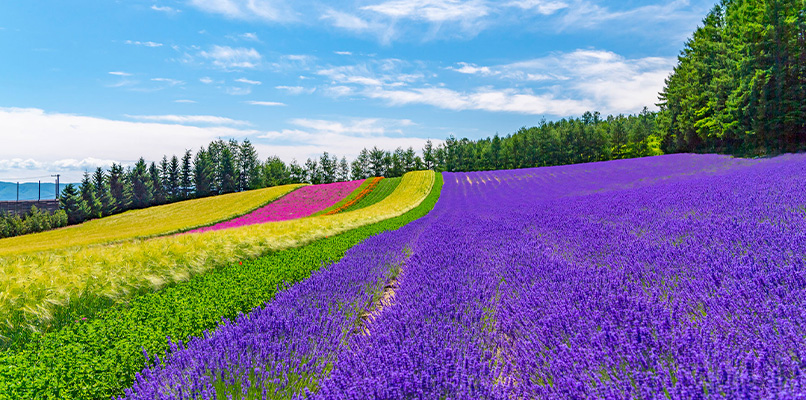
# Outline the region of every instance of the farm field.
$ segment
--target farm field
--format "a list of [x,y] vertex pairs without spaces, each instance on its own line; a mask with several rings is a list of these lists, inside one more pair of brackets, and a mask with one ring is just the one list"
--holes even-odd
[[136,238],[144,238],[168,234],[217,223],[248,213],[302,186],[294,184],[184,201],[127,212],[55,230],[10,238],[0,239],[0,257],[19,254],[45,251],[70,247],[107,243]]
[[362,184],[362,180],[316,185],[304,186],[273,202],[245,215],[213,225],[192,230],[187,233],[199,233],[262,223],[288,220],[306,217],[331,206],[349,195]]
[[348,249],[368,237],[387,230],[396,229],[426,214],[436,203],[442,183],[440,175],[436,175],[432,189],[419,205],[401,215],[321,239],[304,246],[271,253],[253,260],[234,262],[159,291],[136,297],[125,307],[111,307],[99,315],[72,323],[55,332],[51,332],[21,348],[0,353],[0,399],[39,398],[82,399],[108,399],[132,384],[135,375],[145,364],[144,350],[151,354],[161,353],[169,348],[166,338],[185,340],[216,328],[223,318],[234,319],[242,312],[247,312],[271,299],[277,291],[306,278],[314,271],[341,258]]
[[431,213],[403,227],[373,237],[350,249],[343,259],[278,294],[264,306],[202,336],[175,345],[141,373],[123,398],[289,398],[294,395],[306,398],[790,398],[804,393],[804,318],[806,235],[806,155],[793,155],[761,160],[743,160],[711,155],[672,155],[592,164],[493,172],[445,173],[442,195]]
[[112,304],[127,301],[132,295],[157,289],[236,261],[260,256],[269,252],[300,246],[325,237],[403,214],[415,207],[430,193],[434,180],[434,173],[429,171],[407,173],[395,192],[375,206],[353,212],[244,226],[223,230],[124,242],[103,246],[93,246],[0,257],[0,289],[4,295],[0,302],[0,319],[4,322],[0,331],[6,342],[26,342],[33,332],[46,331],[72,320],[74,315],[92,315]]

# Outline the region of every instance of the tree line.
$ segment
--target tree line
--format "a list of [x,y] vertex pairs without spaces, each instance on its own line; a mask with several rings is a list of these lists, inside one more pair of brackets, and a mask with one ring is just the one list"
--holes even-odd
[[765,155],[806,150],[806,0],[722,0],[707,16],[688,41],[678,58],[679,62],[660,96],[658,123],[662,138],[662,149],[667,152],[717,152],[748,156]]
[[15,214],[7,213],[0,213],[0,238],[4,238],[40,232],[65,226],[68,224],[68,218],[65,210],[58,210],[53,213],[41,210],[34,206],[28,212],[20,216]]

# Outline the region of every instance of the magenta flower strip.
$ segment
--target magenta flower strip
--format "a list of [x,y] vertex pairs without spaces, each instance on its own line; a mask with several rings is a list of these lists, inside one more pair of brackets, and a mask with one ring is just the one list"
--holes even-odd
[[327,184],[304,186],[286,195],[275,201],[248,214],[210,226],[192,230],[186,233],[197,233],[218,230],[262,223],[294,219],[306,217],[331,206],[335,204],[347,196],[360,186],[363,181],[340,182]]

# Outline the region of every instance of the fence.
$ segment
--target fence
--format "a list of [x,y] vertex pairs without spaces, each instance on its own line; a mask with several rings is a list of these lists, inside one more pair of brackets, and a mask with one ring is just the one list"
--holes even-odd
[[5,213],[9,214],[22,216],[30,210],[32,206],[34,206],[41,210],[52,213],[59,209],[59,200],[32,200],[28,201],[22,200],[24,201],[0,201],[0,215]]

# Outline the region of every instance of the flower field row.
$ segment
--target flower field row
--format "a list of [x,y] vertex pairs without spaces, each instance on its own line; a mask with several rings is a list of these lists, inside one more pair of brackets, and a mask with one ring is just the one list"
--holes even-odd
[[[794,398],[805,393],[806,342],[803,310],[806,293],[806,222],[803,207],[806,202],[806,156],[794,156],[756,162],[738,162],[722,157],[681,155],[623,162],[536,170],[446,174],[443,195],[433,213],[412,225],[430,224],[413,245],[413,254],[402,273],[393,306],[385,307],[369,327],[369,335],[353,336],[314,398],[678,398]],[[598,180],[588,179],[598,170]],[[687,162],[689,171],[678,168]]]
[[382,200],[392,193],[400,182],[401,178],[385,178],[381,180],[373,190],[357,202],[347,207],[340,212],[348,212],[358,210],[362,208],[368,207]]
[[143,238],[164,235],[225,221],[250,212],[302,186],[294,184],[184,201],[127,212],[55,230],[10,238],[0,239],[0,257],[19,254],[114,242],[136,238]]
[[379,183],[383,178],[381,177],[376,177],[368,180],[369,184],[365,187],[358,193],[352,198],[348,201],[346,201],[342,204],[333,207],[329,210],[324,210],[323,215],[330,215],[339,213],[344,211],[348,209],[359,202],[376,188]]
[[198,233],[263,223],[295,219],[309,216],[334,204],[344,198],[361,185],[363,180],[304,186],[288,194],[281,198],[250,213],[236,218],[213,225],[189,231],[188,233]]
[[167,284],[182,281],[218,266],[287,248],[300,246],[315,240],[403,214],[421,202],[429,192],[434,180],[434,173],[429,171],[407,173],[394,193],[374,206],[353,212],[244,226],[232,229],[125,242],[109,245],[60,250],[0,258],[0,291],[5,294],[0,300],[0,320],[6,322],[0,328],[0,334],[15,343],[27,341],[31,332],[46,330],[59,326],[70,320],[70,315],[91,315],[113,303],[124,302],[134,294],[158,289]]
[[169,348],[166,338],[185,341],[194,336],[201,336],[205,330],[214,330],[221,322],[221,318],[234,319],[242,312],[247,312],[271,299],[276,292],[309,276],[311,272],[340,259],[349,248],[372,235],[401,226],[426,214],[433,206],[439,196],[440,185],[435,182],[428,197],[411,210],[399,216],[323,238],[304,246],[275,252],[253,260],[234,262],[159,291],[136,297],[125,307],[113,307],[94,317],[73,323],[29,343],[22,349],[0,353],[0,399],[44,398],[73,399],[106,399],[123,393],[123,388],[131,385],[135,374],[145,363],[144,350],[150,354],[160,354]]
[[173,347],[169,354],[141,373],[126,398],[212,398],[228,394],[236,398],[503,398],[794,398],[806,392],[806,329],[804,316],[806,288],[806,155],[754,161],[717,156],[676,155],[614,162],[512,171],[447,173],[441,197],[432,213],[396,231],[384,233],[351,249],[341,261],[284,292],[266,306],[200,338]]

